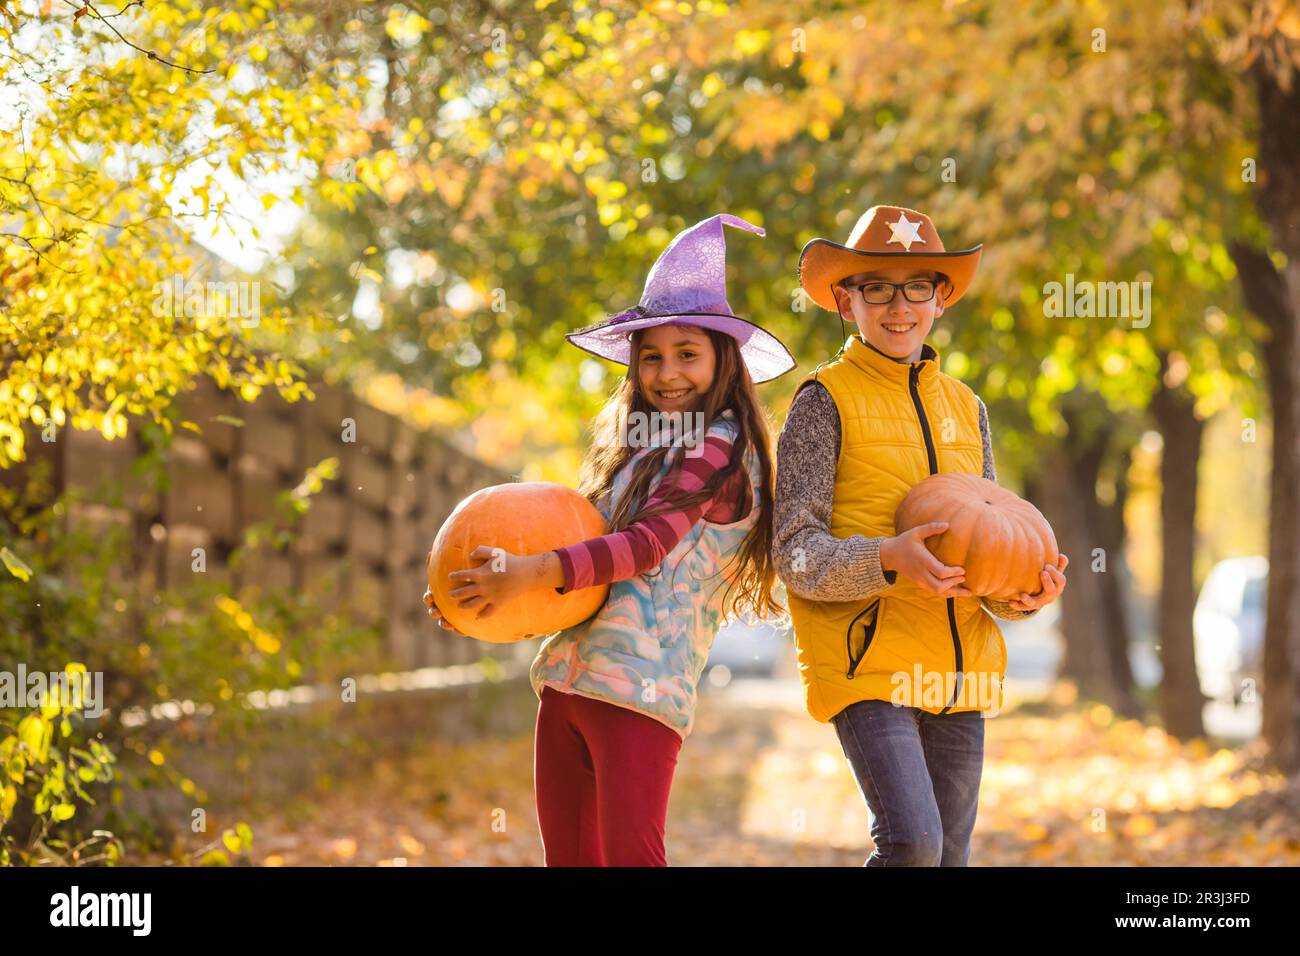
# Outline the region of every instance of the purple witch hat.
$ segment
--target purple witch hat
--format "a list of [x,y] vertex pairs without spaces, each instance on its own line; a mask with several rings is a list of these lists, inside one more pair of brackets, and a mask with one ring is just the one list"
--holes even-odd
[[723,332],[737,339],[743,360],[755,384],[773,379],[795,366],[795,361],[780,340],[751,322],[736,316],[726,299],[726,249],[723,224],[763,236],[765,230],[733,215],[720,213],[681,231],[661,254],[648,274],[639,305],[599,322],[569,333],[564,337],[573,344],[597,356],[626,365],[630,362],[632,331],[664,324],[687,324]]

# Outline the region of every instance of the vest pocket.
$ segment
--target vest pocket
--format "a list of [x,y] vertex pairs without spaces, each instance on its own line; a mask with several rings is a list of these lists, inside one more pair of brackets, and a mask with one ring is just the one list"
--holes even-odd
[[881,599],[877,598],[872,600],[865,608],[854,617],[847,627],[845,637],[847,665],[846,678],[852,680],[856,671],[866,656],[877,631],[882,608]]

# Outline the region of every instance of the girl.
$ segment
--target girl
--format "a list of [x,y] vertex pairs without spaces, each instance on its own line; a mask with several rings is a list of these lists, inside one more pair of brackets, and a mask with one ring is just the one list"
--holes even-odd
[[[670,788],[680,747],[693,728],[697,683],[722,618],[784,611],[771,595],[776,575],[771,559],[772,471],[767,423],[753,385],[777,377],[795,365],[786,348],[770,334],[734,314],[726,300],[724,224],[762,235],[764,230],[725,213],[702,221],[677,236],[652,267],[639,306],[565,337],[586,351],[629,366],[626,376],[595,422],[593,445],[583,465],[580,491],[599,508],[611,531],[603,536],[536,556],[505,556],[505,571],[493,572],[488,564],[451,574],[459,605],[489,616],[500,601],[526,588],[554,587],[559,591],[609,584],[608,600],[592,619],[547,638],[531,666],[530,681],[540,700],[535,735],[535,786],[538,817],[547,865],[666,865],[665,826]],[[470,557],[487,561],[493,550],[481,546]]]

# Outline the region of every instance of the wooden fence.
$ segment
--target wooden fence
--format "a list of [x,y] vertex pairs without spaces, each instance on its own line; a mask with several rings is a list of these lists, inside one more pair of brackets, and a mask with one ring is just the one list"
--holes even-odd
[[[28,463],[0,476],[9,485],[22,480],[23,469],[43,459],[50,462],[55,494],[74,487],[86,500],[67,516],[69,521],[124,525],[132,532],[137,559],[131,573],[143,574],[157,587],[181,586],[192,577],[193,548],[203,548],[207,574],[229,581],[233,592],[245,584],[316,591],[326,609],[345,609],[357,620],[381,625],[386,640],[378,654],[402,669],[465,663],[487,656],[518,657],[520,647],[487,645],[439,630],[422,604],[425,556],[437,531],[456,503],[478,488],[510,481],[511,477],[460,451],[432,432],[419,430],[363,402],[348,390],[312,380],[315,401],[285,402],[273,389],[264,391],[256,402],[243,402],[206,379],[177,401],[181,419],[198,423],[202,434],[178,427],[166,459],[167,487],[154,491],[131,468],[142,451],[140,433],[146,419],[132,419],[127,438],[107,441],[99,433],[61,429],[47,442],[36,429],[28,434]],[[331,456],[339,460],[338,476],[312,497],[289,552],[260,555],[237,573],[227,562],[246,527],[273,516],[276,494],[296,486],[308,469]]]

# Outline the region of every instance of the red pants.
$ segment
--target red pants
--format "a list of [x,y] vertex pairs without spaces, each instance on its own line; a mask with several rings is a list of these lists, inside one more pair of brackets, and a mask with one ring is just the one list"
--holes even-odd
[[682,738],[667,725],[633,710],[545,686],[542,690],[535,732],[535,787],[538,818],[547,866],[666,866],[665,829],[669,794]]

